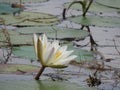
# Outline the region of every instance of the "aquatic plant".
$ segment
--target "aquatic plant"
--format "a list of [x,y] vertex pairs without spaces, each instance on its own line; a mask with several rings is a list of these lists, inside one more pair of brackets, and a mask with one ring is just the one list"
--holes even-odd
[[38,80],[40,75],[41,75],[45,68],[47,67],[60,68],[64,68],[68,66],[69,62],[76,58],[78,56],[74,55],[72,55],[70,54],[74,51],[73,50],[69,51],[67,51],[67,46],[61,46],[59,45],[59,41],[55,40],[51,43],[52,42],[48,42],[48,40],[45,34],[41,35],[43,36],[38,36],[35,34],[34,33],[34,37],[33,41],[34,39],[34,44],[35,52],[42,66],[40,70],[36,76],[35,79]]
[[76,4],[80,4],[82,7],[82,16],[85,17],[87,12],[88,12],[89,9],[93,1],[94,0],[86,0],[80,1],[81,0],[77,1],[73,1],[68,7],[69,8],[64,8],[63,13],[63,19],[66,19],[66,15],[65,17],[66,11],[68,11],[72,5]]
[[[10,35],[6,28],[5,22],[4,19],[0,18],[0,23],[4,26],[0,28],[0,33],[4,34],[3,35],[2,37],[4,37],[4,39],[2,40],[0,40],[0,48],[2,48],[3,54],[3,56],[4,60],[0,60],[0,63],[2,63],[6,64],[9,60],[11,58],[12,52],[12,47],[13,49],[12,45]],[[1,38],[1,35],[0,37]],[[2,44],[1,45],[1,43],[2,43]],[[5,54],[5,52],[6,52],[6,53]]]

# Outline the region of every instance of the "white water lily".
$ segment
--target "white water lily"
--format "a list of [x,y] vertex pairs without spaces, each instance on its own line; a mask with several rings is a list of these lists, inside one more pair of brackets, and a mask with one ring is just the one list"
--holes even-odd
[[41,68],[35,77],[36,80],[39,80],[39,78],[42,73],[46,67],[62,68],[63,68],[68,66],[69,62],[77,57],[76,55],[71,55],[73,51],[74,50],[68,51],[67,50],[67,46],[61,46],[59,45],[59,41],[55,40],[52,42],[48,42],[48,40],[45,34],[44,34],[40,36],[36,36],[38,35],[34,34],[34,39],[33,37],[34,42],[34,46],[36,54],[42,66]]
[[33,38],[34,42],[34,45],[36,54],[39,60],[42,65],[42,66],[47,67],[52,67],[56,68],[67,67],[70,61],[76,58],[78,56],[74,55],[71,55],[73,51],[74,50],[68,51],[67,50],[67,46],[61,46],[59,45],[59,41],[55,40],[52,42],[48,42],[48,40],[45,34],[44,34],[40,36],[36,36],[38,35],[34,34],[34,40]]

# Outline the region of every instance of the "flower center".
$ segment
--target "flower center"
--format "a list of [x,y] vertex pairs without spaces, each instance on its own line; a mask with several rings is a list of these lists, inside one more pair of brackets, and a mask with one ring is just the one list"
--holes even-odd
[[61,56],[62,52],[59,51],[55,54],[54,59],[55,60],[56,60]]

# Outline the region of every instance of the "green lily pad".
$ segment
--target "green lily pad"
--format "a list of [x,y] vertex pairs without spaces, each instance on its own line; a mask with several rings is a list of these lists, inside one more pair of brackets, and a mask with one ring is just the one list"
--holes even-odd
[[[13,50],[13,54],[20,57],[26,58],[32,60],[30,59],[34,60],[38,60],[35,58],[37,58],[35,54],[34,47],[32,46],[22,46],[20,47],[14,47]],[[70,45],[68,45],[68,50],[74,50],[74,53],[72,54],[79,56],[74,60],[78,62],[83,61],[87,61],[95,59],[94,58],[94,56],[92,52],[88,52],[88,51],[76,48]]]
[[23,9],[17,8],[12,8],[10,4],[6,3],[0,3],[0,14],[12,14],[16,12],[21,12],[22,10]]
[[[89,33],[87,31],[78,29],[68,28],[67,28],[53,27],[56,33],[54,34],[54,38],[55,36],[56,35],[58,39],[59,37],[60,39],[65,38],[82,38],[82,39],[89,35]],[[52,34],[51,36],[53,36]],[[50,35],[50,34],[49,33],[49,35]],[[57,35],[56,34],[57,33]]]
[[120,27],[120,17],[116,17],[106,16],[88,16],[84,17],[80,16],[75,16],[77,17],[71,17],[67,20],[69,20],[76,23],[83,25],[94,26],[107,27]]
[[56,38],[61,39],[70,38],[68,39],[72,38],[74,39],[75,38],[84,38],[90,34],[87,32],[88,31],[78,29],[68,28],[53,26],[54,27],[48,26],[44,26],[40,27],[31,27],[21,28],[17,30],[19,32],[23,34],[27,34],[40,33],[44,33],[50,38]]
[[42,26],[38,27],[30,27],[18,28],[17,30],[19,33],[27,35],[35,33],[40,33],[38,34],[44,33],[48,35],[50,33],[55,33],[55,29],[54,31],[51,26]]
[[94,60],[95,59],[94,54],[90,51],[85,50],[77,48],[78,47],[73,47],[72,45],[68,45],[68,50],[74,50],[74,52],[72,54],[77,56],[77,58],[75,58],[76,63],[77,62],[86,61]]
[[26,58],[32,60],[37,60],[37,56],[35,54],[34,47],[32,46],[21,46],[19,47],[13,47],[13,51],[12,49],[14,55],[24,58]]
[[[10,37],[12,46],[13,45],[19,46],[20,45],[32,45],[33,43],[33,39],[32,41],[33,35],[33,33],[46,33],[46,35],[50,38],[56,38],[56,35],[58,39],[65,39],[65,38],[69,39],[67,38],[71,39],[71,37],[73,41],[74,38],[84,38],[90,34],[87,32],[87,31],[69,28],[56,27],[46,26],[47,27],[43,26],[41,27],[30,27],[20,28],[17,30],[5,30],[9,33]],[[2,31],[1,29],[0,32],[0,39],[1,39],[0,41],[6,41],[6,38],[3,32]],[[0,45],[4,45],[4,43],[0,42]],[[56,34],[57,32],[57,36]]]
[[[32,36],[30,35],[19,35],[21,34],[16,31],[11,30],[7,30],[8,34],[9,33],[12,46],[13,45],[31,45],[33,43],[32,38]],[[0,41],[6,41],[6,38],[2,30],[0,30]],[[2,47],[5,43],[0,42],[0,44]]]
[[52,81],[42,81],[28,80],[10,80],[8,81],[1,81],[0,84],[0,89],[3,90],[17,90],[15,89],[24,90],[71,90],[69,89],[74,90],[98,90],[94,88],[80,86],[76,84],[64,82],[60,82],[54,81],[56,82]]
[[114,8],[120,9],[120,0],[96,0],[96,2],[102,5],[103,5]]
[[51,25],[59,23],[60,20],[54,16],[48,14],[40,13],[26,12],[20,12],[22,13],[18,16],[6,15],[0,15],[0,18],[3,18],[5,20],[5,24],[8,25],[23,26],[34,26],[47,25]]
[[18,44],[18,46],[21,45],[31,45],[33,43],[32,40],[32,36],[28,35],[17,35],[19,36],[15,35],[13,36],[11,36],[11,40],[12,44],[17,46]]
[[[93,2],[90,7],[89,10],[89,12],[92,12],[97,13],[95,12],[99,13],[104,12],[102,13],[107,12],[114,12],[118,11],[118,9],[112,8],[107,7],[94,2]],[[82,8],[80,4],[76,4],[72,5],[71,9],[82,10]],[[65,5],[67,8],[70,4],[71,3],[65,3]],[[102,0],[104,1],[106,0]]]
[[[30,3],[37,2],[43,2],[48,0],[21,0],[23,4],[24,3],[29,3],[32,2]],[[13,3],[18,2],[16,3],[20,3],[20,0],[0,0],[0,2]]]
[[20,74],[29,73],[33,71],[37,71],[39,68],[39,67],[31,65],[17,64],[3,64],[5,65],[0,65],[0,73],[3,74],[12,74],[10,73]]

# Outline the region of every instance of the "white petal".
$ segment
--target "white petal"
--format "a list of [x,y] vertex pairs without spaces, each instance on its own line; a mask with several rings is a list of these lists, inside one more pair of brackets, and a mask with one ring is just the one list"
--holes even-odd
[[53,63],[57,62],[61,57],[62,59],[62,57],[66,52],[67,46],[62,46],[64,47],[59,47],[56,51],[53,57]]
[[60,61],[58,60],[63,60],[67,58],[68,57],[70,56],[68,55],[72,55],[70,54],[74,51],[73,50],[71,51],[64,51],[61,56],[57,61],[58,62]]
[[51,44],[48,44],[47,49],[46,47],[46,52],[44,58],[44,62],[47,63],[53,54],[54,52],[54,46],[53,48]]
[[51,47],[50,51],[47,56],[46,61],[46,65],[48,65],[51,61],[52,59],[51,58],[54,54],[54,50],[56,49],[52,48]]
[[43,50],[42,46],[43,48],[42,43],[40,39],[38,39],[37,47],[37,51],[39,53],[37,53],[39,61],[40,59],[41,64],[44,64],[43,54]]
[[57,59],[58,57],[59,59],[59,57],[62,52],[61,52],[58,50],[62,47],[56,48],[55,49],[53,45],[54,51],[50,58],[49,57],[49,61],[48,64],[55,63]]
[[47,41],[47,37],[44,33],[43,35],[43,39],[42,39],[44,44],[47,44],[48,40]]
[[65,65],[70,64],[68,63],[77,57],[76,55],[71,55],[73,56],[69,56],[68,58],[60,60],[54,64],[57,65],[63,65],[61,64]]
[[55,49],[56,50],[60,47],[59,43],[60,42],[56,40],[52,42],[52,45]]
[[[43,58],[43,63],[45,59],[46,49],[47,48],[47,40],[45,39],[46,38],[46,36],[44,36],[44,33],[43,36],[39,36],[39,40],[41,42],[42,58]],[[44,38],[43,37],[44,37]],[[45,40],[45,41],[44,41]]]
[[63,56],[62,58],[66,58],[67,57],[74,52],[73,51],[73,50],[69,51],[66,51]]
[[67,46],[62,46],[60,49],[60,51],[64,51],[63,52],[67,50]]
[[63,54],[66,53],[67,46],[62,46],[64,47],[55,48],[53,56],[50,57],[48,64],[52,63],[53,64],[57,62],[58,62],[59,59],[63,57],[61,56],[65,55]]

